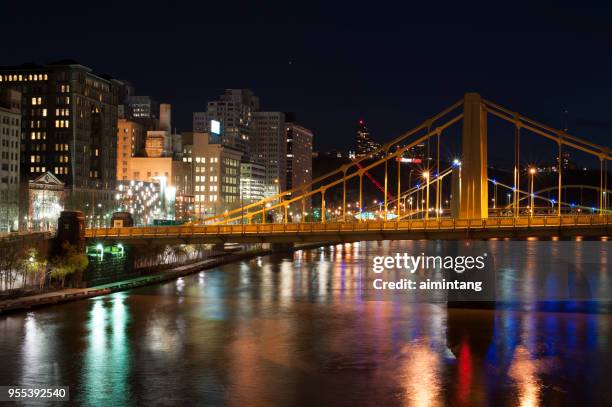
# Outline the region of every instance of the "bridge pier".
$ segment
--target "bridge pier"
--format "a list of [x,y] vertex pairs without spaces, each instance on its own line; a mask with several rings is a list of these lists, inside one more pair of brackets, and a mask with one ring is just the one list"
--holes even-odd
[[488,191],[487,168],[487,114],[480,95],[476,93],[466,93],[464,100],[464,112],[462,134],[462,152],[460,202],[459,219],[480,219],[488,217]]
[[64,244],[67,243],[76,248],[77,252],[85,253],[85,233],[84,216],[82,212],[78,211],[62,211],[58,220],[58,226],[56,240],[56,247],[55,249],[57,253],[62,253]]

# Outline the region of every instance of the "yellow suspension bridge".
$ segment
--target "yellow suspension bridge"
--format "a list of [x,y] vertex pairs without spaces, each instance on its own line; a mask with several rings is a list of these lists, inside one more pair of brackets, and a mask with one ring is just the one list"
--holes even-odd
[[[118,240],[138,243],[158,239],[166,241],[187,243],[260,242],[278,243],[399,239],[496,238],[537,236],[556,237],[579,236],[608,236],[612,213],[608,210],[607,165],[611,158],[610,149],[542,124],[487,100],[476,93],[467,93],[464,98],[409,131],[390,141],[367,157],[360,157],[308,183],[227,212],[202,219],[199,223],[182,226],[134,227],[86,229],[85,238],[97,240]],[[577,150],[599,160],[599,187],[585,186],[595,191],[598,204],[596,208],[583,208],[561,200],[563,189],[582,186],[564,185],[563,153],[568,149]],[[487,160],[487,116],[499,118],[514,125],[514,160],[512,186],[489,178]],[[534,192],[534,168],[522,174],[520,151],[525,132],[553,142],[558,159],[556,187]],[[434,146],[436,153],[421,172],[422,184],[402,186],[402,157],[414,147],[424,143]],[[443,136],[450,127],[461,122],[462,157],[443,168],[440,152]],[[384,168],[383,198],[372,207],[364,203],[363,176],[372,170]],[[304,222],[306,212],[314,198],[320,202],[318,221]],[[341,202],[332,212],[326,199],[332,193],[342,197]],[[497,187],[508,190],[506,205],[499,205]],[[444,180],[447,176],[450,180],[449,200],[443,200]],[[358,196],[353,206],[347,200],[347,186]],[[540,194],[556,190],[557,200]],[[489,184],[494,188],[493,208],[490,204]],[[390,186],[391,171],[396,171],[395,184]],[[526,181],[528,186],[527,191],[520,188]],[[364,215],[373,213],[377,215],[369,218]],[[521,207],[521,201],[529,204]]]

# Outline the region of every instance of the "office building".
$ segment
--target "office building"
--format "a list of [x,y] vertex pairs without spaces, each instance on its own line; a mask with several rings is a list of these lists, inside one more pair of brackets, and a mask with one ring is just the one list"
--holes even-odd
[[144,226],[153,224],[154,220],[161,219],[174,219],[174,195],[168,193],[167,189],[161,189],[165,186],[158,180],[153,182],[137,181],[131,180],[129,181],[118,181],[116,198],[118,210],[131,213],[135,226]]
[[182,161],[190,166],[193,181],[194,211],[195,215],[200,218],[221,213],[237,208],[240,204],[240,186],[239,182],[240,172],[240,160],[242,156],[242,152],[228,147],[221,144],[211,143],[208,133],[191,132],[182,134],[183,152]]
[[116,174],[118,89],[121,83],[107,76],[94,73],[92,69],[70,60],[41,65],[31,64],[0,67],[0,89],[16,89],[22,92],[22,131],[20,169],[22,183],[50,172],[65,185],[70,192],[66,202],[68,209],[81,208],[85,202],[92,200],[106,207],[113,202]]
[[174,160],[172,157],[131,157],[128,165],[131,171],[126,179],[127,181],[160,182],[175,190],[177,194],[191,194],[191,187],[189,173],[189,168],[181,161]]
[[144,130],[142,124],[126,119],[119,119],[118,122],[117,145],[117,171],[116,176],[117,180],[129,180],[132,173],[130,158],[140,156],[144,153]]
[[180,221],[187,221],[192,220],[195,216],[195,199],[194,195],[177,195],[175,201],[175,220]]
[[19,163],[21,128],[21,119],[22,115],[21,106],[21,93],[17,91],[9,89],[3,89],[0,93],[0,214],[0,234],[5,232],[16,231],[19,226],[18,222],[19,218]]
[[309,183],[312,179],[312,158],[313,136],[312,131],[294,123],[286,123],[287,145],[287,168],[286,172],[287,186],[287,190]]
[[285,115],[281,112],[255,112],[253,115],[253,128],[251,142],[251,159],[265,167],[264,189],[264,193],[266,197],[275,195],[282,191],[286,190],[286,175],[287,147],[285,123]]
[[242,162],[240,165],[240,190],[241,204],[246,205],[262,200],[264,196],[265,168],[263,165],[252,162]]
[[207,112],[195,112],[193,115],[193,130],[196,132],[210,132],[210,128],[211,120],[215,120],[220,122],[222,127],[218,140],[213,136],[210,143],[218,143],[235,150],[239,151],[245,156],[249,156],[249,142],[251,131],[253,113],[259,109],[259,99],[254,95],[252,91],[245,89],[226,89],[225,93],[219,97],[219,100],[208,102],[207,108]]
[[[301,188],[297,195],[310,191],[311,187],[308,185],[312,179],[312,160],[313,132],[295,123],[286,123],[286,143],[287,147],[286,174],[287,190],[294,188]],[[309,197],[304,204],[305,209],[309,209],[311,200]],[[292,205],[292,207],[297,207],[297,205]]]

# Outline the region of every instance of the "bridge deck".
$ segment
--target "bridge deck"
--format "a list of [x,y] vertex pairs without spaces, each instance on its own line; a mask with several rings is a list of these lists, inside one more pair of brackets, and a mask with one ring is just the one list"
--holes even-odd
[[253,242],[304,242],[403,239],[420,239],[424,238],[439,239],[508,237],[547,236],[605,236],[609,234],[608,227],[612,221],[612,216],[558,216],[512,218],[508,217],[463,220],[447,219],[347,222],[267,224],[180,226],[136,227],[92,229],[86,230],[86,238],[97,240],[114,240],[142,242],[158,239],[188,243]]

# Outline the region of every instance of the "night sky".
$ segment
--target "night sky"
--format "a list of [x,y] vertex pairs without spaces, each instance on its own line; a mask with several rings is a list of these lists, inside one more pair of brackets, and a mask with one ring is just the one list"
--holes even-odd
[[612,119],[612,14],[610,9],[510,2],[494,7],[460,8],[437,2],[429,9],[383,2],[345,3],[284,2],[280,3],[234,1],[181,5],[177,2],[16,2],[3,2],[1,15],[2,65],[49,61],[70,58],[114,77],[132,82],[139,93],[173,105],[173,124],[181,131],[191,130],[191,112],[205,110],[206,102],[217,97],[226,88],[250,88],[260,97],[265,110],[297,111],[299,122],[315,131],[315,149],[346,148],[353,139],[356,120],[365,119],[375,140],[386,141],[462,97],[465,91],[477,91],[487,98],[559,128],[564,124],[563,110],[567,108],[570,132],[602,144],[611,145]]

